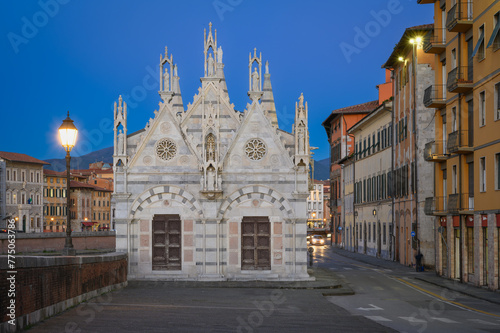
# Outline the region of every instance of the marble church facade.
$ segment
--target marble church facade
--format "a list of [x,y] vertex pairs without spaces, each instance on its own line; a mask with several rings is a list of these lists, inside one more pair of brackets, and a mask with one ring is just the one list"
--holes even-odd
[[271,83],[268,62],[263,67],[262,56],[254,49],[249,56],[249,102],[243,112],[237,111],[230,101],[225,80],[222,48],[217,45],[217,29],[213,34],[211,25],[204,35],[204,74],[201,80],[201,86],[191,102],[185,107],[182,98],[177,67],[167,49],[160,59],[160,103],[144,129],[131,134],[127,133],[127,104],[120,98],[114,109],[115,128],[114,139],[114,171],[115,187],[112,200],[112,208],[117,235],[117,250],[129,253],[129,277],[133,279],[182,280],[308,280],[306,233],[309,157],[308,106],[302,94],[296,103],[295,122],[291,133],[279,129]]

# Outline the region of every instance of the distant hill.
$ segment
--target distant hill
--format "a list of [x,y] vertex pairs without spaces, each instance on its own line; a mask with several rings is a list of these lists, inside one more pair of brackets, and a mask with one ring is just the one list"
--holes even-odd
[[[88,169],[90,164],[98,161],[102,161],[108,163],[112,165],[113,161],[113,147],[108,147],[82,156],[76,157],[71,157],[71,169]],[[46,169],[57,171],[66,171],[66,162],[65,158],[61,159],[50,159],[44,160],[51,165],[45,166],[45,170]]]
[[315,176],[314,174],[314,179],[319,180],[326,180],[330,178],[330,158],[324,158],[326,159],[315,161],[314,164],[314,170]]

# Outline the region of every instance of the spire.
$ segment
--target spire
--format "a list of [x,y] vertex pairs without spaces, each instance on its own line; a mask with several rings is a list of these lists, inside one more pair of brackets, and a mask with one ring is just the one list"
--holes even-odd
[[271,82],[270,78],[271,74],[269,72],[269,63],[270,62],[266,61],[264,78],[263,91],[264,93],[261,101],[262,103],[262,107],[265,112],[266,116],[270,121],[273,127],[278,128],[278,122],[274,100]]
[[205,28],[204,30],[204,56],[205,60],[204,65],[204,77],[212,77],[216,74],[217,70],[217,63],[219,59],[222,63],[222,56],[218,57],[217,38],[217,31],[215,28],[215,35],[212,34],[212,24],[210,21],[209,26],[209,32],[208,36]]
[[173,93],[172,105],[174,114],[176,114],[180,112],[184,112],[184,108],[182,98],[180,86],[179,82],[180,78],[179,79],[176,63],[173,67],[173,85],[172,90],[174,94]]

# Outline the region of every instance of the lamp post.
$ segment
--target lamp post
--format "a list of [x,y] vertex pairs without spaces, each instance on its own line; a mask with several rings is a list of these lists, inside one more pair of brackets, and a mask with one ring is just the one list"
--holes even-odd
[[72,242],[71,233],[70,210],[69,211],[70,205],[70,152],[75,145],[77,136],[77,130],[69,116],[69,110],[67,117],[59,128],[59,134],[62,145],[66,152],[66,169],[67,203],[67,213],[66,234],[66,238],[65,245],[63,251],[63,255],[72,256],[76,255],[76,252],[73,246]]

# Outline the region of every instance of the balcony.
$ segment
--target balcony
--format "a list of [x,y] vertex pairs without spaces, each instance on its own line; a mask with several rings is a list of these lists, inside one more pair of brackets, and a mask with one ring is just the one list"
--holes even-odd
[[430,216],[437,215],[446,215],[447,207],[446,197],[429,197],[425,199],[425,203],[424,210],[425,214]]
[[472,66],[461,66],[455,68],[448,73],[447,88],[448,91],[454,93],[463,93],[467,92],[472,91],[473,87],[473,77]]
[[424,158],[426,161],[435,162],[441,162],[446,160],[447,158],[446,150],[444,146],[444,142],[442,141],[432,141],[425,144],[424,154]]
[[435,28],[429,32],[427,36],[424,40],[423,50],[427,53],[440,54],[446,50],[446,29],[442,28]]
[[448,202],[448,209],[449,213],[472,214],[474,210],[474,196],[467,193],[457,194],[450,194]]
[[468,131],[463,130],[461,131],[454,131],[448,135],[448,139],[447,148],[449,153],[459,153],[457,154],[465,153],[465,154],[473,152],[473,147],[472,140],[469,140],[469,135]]
[[417,0],[417,3],[420,4],[430,4],[435,3],[436,0]]
[[472,7],[472,3],[463,2],[455,4],[448,12],[446,23],[446,28],[451,32],[465,32],[471,28],[473,23]]
[[441,108],[445,106],[446,106],[446,98],[445,94],[444,85],[432,85],[425,89],[424,93],[424,97],[423,101],[424,105],[428,108]]

